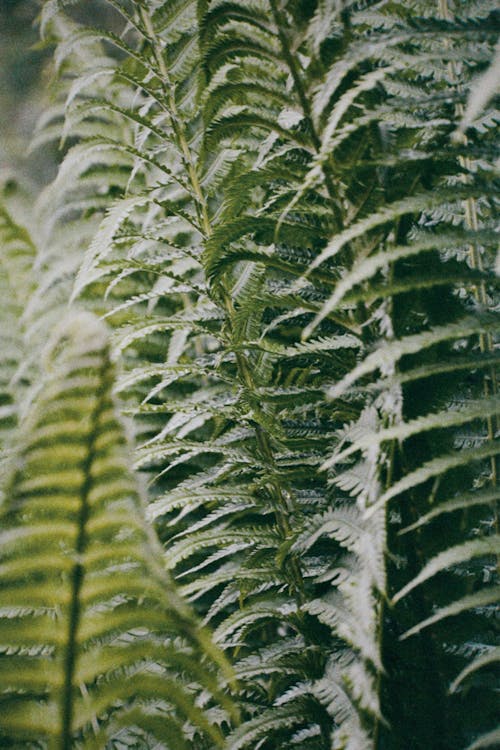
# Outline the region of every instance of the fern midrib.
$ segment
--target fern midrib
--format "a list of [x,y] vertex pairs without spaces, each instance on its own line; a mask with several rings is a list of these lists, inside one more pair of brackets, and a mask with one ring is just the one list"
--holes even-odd
[[77,651],[78,635],[82,609],[80,596],[85,576],[85,568],[82,558],[85,553],[88,538],[87,525],[90,514],[89,495],[93,486],[93,480],[91,471],[95,456],[95,447],[99,434],[99,421],[107,390],[106,376],[107,363],[105,358],[99,370],[99,387],[96,393],[95,406],[91,415],[86,455],[82,466],[83,480],[80,495],[80,506],[78,520],[78,531],[74,554],[76,561],[71,576],[71,598],[69,608],[68,632],[64,668],[64,680],[62,700],[61,737],[60,750],[71,750],[73,743],[72,731],[74,716],[74,687],[73,683],[78,655]]
[[[290,487],[285,491],[274,474],[275,462],[274,452],[268,434],[261,425],[256,425],[255,430],[257,442],[261,455],[267,462],[272,469],[274,475],[271,482],[272,489],[277,505],[275,516],[278,528],[284,541],[291,536],[291,529],[288,519],[289,513],[293,508],[293,493]],[[295,598],[300,607],[306,600],[303,576],[298,558],[291,555],[290,568],[295,590]],[[250,392],[256,393],[256,384],[247,357],[240,351],[235,351],[237,366],[241,378]],[[233,322],[235,313],[231,297],[224,287],[223,296],[229,320]]]

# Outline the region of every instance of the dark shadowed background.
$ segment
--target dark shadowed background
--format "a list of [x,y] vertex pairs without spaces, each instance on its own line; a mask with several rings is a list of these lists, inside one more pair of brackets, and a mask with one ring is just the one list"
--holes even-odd
[[[51,50],[40,44],[37,20],[43,0],[0,0],[0,183],[4,183],[15,174],[15,178],[36,189],[45,184],[54,176],[58,155],[56,146],[30,151],[29,146],[38,119],[45,106],[50,102],[50,90],[47,84],[51,76]],[[109,8],[103,0],[86,0],[70,11],[83,22],[98,23],[101,16],[109,14]]]
[[46,181],[52,160],[48,154],[27,154],[30,138],[43,105],[43,98],[41,82],[48,57],[48,52],[35,47],[39,36],[34,24],[39,10],[39,3],[35,0],[0,0],[0,171],[4,176],[15,171],[18,176],[40,183]]

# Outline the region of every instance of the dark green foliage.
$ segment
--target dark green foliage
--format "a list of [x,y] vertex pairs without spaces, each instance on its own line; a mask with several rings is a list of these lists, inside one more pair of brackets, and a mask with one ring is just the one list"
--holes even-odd
[[[42,33],[54,42],[67,147],[57,178],[38,201],[46,245],[41,249],[42,287],[56,300],[70,298],[106,317],[112,327],[112,355],[123,366],[116,388],[137,433],[135,467],[149,476],[147,515],[162,541],[166,566],[235,669],[241,724],[222,723],[227,748],[265,750],[438,750],[494,746],[496,741],[498,556],[497,430],[498,426],[495,248],[495,115],[489,97],[467,109],[467,90],[490,65],[496,40],[493,3],[357,2],[260,0],[148,2],[109,2],[127,22],[90,29],[78,25],[72,3],[49,0],[41,13]],[[61,129],[57,113],[39,138],[51,137]],[[35,296],[34,310],[56,309]],[[187,746],[205,747],[195,735]],[[200,693],[199,705],[214,713]]]

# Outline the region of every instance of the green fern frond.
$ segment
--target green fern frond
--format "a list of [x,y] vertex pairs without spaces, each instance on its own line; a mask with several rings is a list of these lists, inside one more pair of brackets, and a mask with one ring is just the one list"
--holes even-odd
[[461,683],[472,674],[478,670],[496,663],[500,660],[500,647],[492,647],[483,654],[475,659],[458,675],[450,686],[450,692],[455,692]]
[[467,611],[472,611],[476,608],[481,608],[497,604],[500,593],[500,586],[491,586],[457,600],[447,606],[439,608],[433,615],[410,629],[402,637],[407,638],[436,623],[443,619],[455,616]]
[[396,603],[414,588],[427,580],[441,571],[454,565],[461,563],[465,563],[474,557],[494,556],[498,553],[500,540],[497,535],[492,535],[480,538],[472,539],[464,543],[446,550],[430,560],[419,574],[393,598],[393,602]]
[[[187,655],[206,637],[197,635],[196,623],[162,571],[157,544],[144,521],[142,502],[127,466],[126,440],[111,397],[112,373],[104,328],[88,314],[78,314],[58,330],[46,356],[46,383],[22,426],[19,452],[7,484],[2,511],[3,560],[2,581],[3,616],[1,622],[3,691],[1,730],[3,736],[28,741],[44,737],[51,747],[69,747],[93,734],[107,742],[112,739],[103,726],[120,726],[120,713],[129,708],[130,701],[145,702],[133,725],[149,731],[148,713],[158,710],[158,701],[180,712],[181,720],[190,719],[218,745],[223,742],[220,733],[193,703],[188,686],[168,677],[176,659],[173,640],[180,631],[187,644],[176,646],[188,669],[191,657]],[[166,742],[170,731],[165,713],[161,711],[167,734],[155,736]],[[181,725],[173,718],[174,735]]]

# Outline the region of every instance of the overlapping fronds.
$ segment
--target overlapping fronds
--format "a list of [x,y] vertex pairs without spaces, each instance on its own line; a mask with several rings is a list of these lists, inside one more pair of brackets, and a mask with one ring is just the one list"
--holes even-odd
[[342,2],[287,0],[112,1],[106,23],[89,29],[76,22],[75,2],[49,1],[42,12],[42,31],[53,40],[66,104],[62,131],[68,145],[57,177],[38,204],[45,226],[44,277],[31,310],[53,289],[104,315],[112,327],[112,354],[124,365],[116,387],[139,438],[134,464],[150,478],[147,515],[162,539],[164,562],[233,663],[240,688],[241,725],[227,736],[227,748],[359,750],[485,746],[495,739],[493,670],[499,659],[493,621],[498,592],[497,396],[495,178],[493,90],[467,107],[468,90],[488,69],[496,44],[493,2]]

